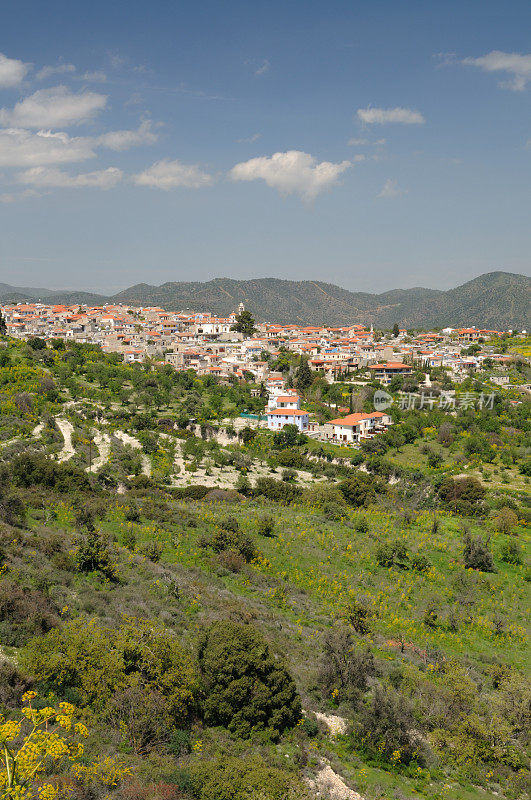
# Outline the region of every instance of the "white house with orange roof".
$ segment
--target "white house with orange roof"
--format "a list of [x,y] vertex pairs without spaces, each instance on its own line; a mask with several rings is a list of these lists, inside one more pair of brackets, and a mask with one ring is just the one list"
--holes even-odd
[[280,430],[286,425],[294,423],[301,433],[308,428],[309,420],[309,414],[306,410],[287,408],[279,408],[266,411],[268,429],[276,431]]

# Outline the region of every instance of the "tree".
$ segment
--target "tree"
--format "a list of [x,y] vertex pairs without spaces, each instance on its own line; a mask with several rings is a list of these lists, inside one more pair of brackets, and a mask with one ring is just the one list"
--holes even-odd
[[7,328],[6,324],[5,319],[2,313],[0,311],[0,334],[1,336],[5,336],[7,332]]
[[231,621],[220,621],[212,624],[200,637],[198,652],[198,661],[205,692],[203,707],[204,719],[207,724],[225,726],[234,734],[241,737],[248,737],[255,731],[265,731],[275,738],[285,730],[297,724],[301,715],[301,703],[294,683],[285,666],[271,655],[267,644],[258,631],[250,626],[241,625]]
[[392,330],[393,336],[393,337],[397,338],[399,335],[399,327],[397,323],[394,323]]
[[303,393],[310,387],[314,380],[314,376],[308,364],[307,360],[302,357],[296,373],[296,380],[295,378],[296,387],[299,392]]
[[246,338],[251,338],[256,331],[254,318],[249,311],[244,310],[240,314],[236,316],[236,322],[231,328],[231,330],[241,333]]

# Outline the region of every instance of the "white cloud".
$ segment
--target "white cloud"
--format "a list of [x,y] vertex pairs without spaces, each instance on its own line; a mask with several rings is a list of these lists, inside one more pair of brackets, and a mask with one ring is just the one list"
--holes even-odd
[[17,59],[11,59],[0,52],[0,88],[10,88],[20,84],[32,66]]
[[255,75],[259,76],[264,74],[268,72],[269,71],[271,66],[270,62],[266,58],[263,62],[255,71]]
[[374,141],[368,139],[358,138],[350,138],[347,143],[351,146],[363,146],[367,145],[372,146],[382,146],[386,144],[386,139],[382,138]]
[[508,53],[500,51],[492,51],[484,56],[476,58],[466,58],[462,60],[462,64],[475,66],[480,68],[486,72],[504,72],[512,76],[510,80],[499,84],[499,85],[516,91],[520,91],[524,90],[528,82],[531,81],[531,54]]
[[309,201],[315,198],[320,192],[328,189],[337,183],[339,176],[352,165],[350,161],[335,163],[323,161],[319,163],[313,156],[304,152],[292,150],[284,153],[278,152],[269,157],[259,157],[235,165],[230,173],[230,177],[236,181],[264,180],[270,187],[276,189],[283,194],[294,193]]
[[238,143],[253,143],[258,140],[262,137],[262,133],[256,133],[248,137],[242,138],[237,140]]
[[137,145],[148,144],[152,144],[156,142],[158,138],[157,134],[152,129],[152,124],[150,120],[143,120],[137,130],[110,131],[95,138],[94,141],[96,145],[105,147],[115,151],[122,151]]
[[82,76],[82,81],[93,82],[106,82],[108,76],[104,72],[100,70],[89,72],[85,72]]
[[0,130],[0,167],[28,167],[81,161],[94,157],[93,142],[85,138],[71,138],[65,133],[52,133],[48,131],[40,131],[36,133],[21,129],[9,128]]
[[422,114],[418,111],[407,108],[397,107],[387,109],[369,107],[365,109],[357,109],[357,117],[363,122],[367,124],[385,124],[389,123],[412,124],[423,124],[425,120]]
[[204,172],[196,165],[188,165],[176,160],[169,160],[165,159],[157,162],[144,171],[133,176],[133,180],[137,185],[153,187],[165,190],[181,187],[190,188],[199,188],[210,185],[213,181],[212,176]]
[[396,180],[391,179],[387,179],[382,189],[377,195],[378,198],[389,199],[395,198],[405,193],[399,186]]
[[17,179],[21,183],[42,189],[47,188],[89,188],[110,189],[122,180],[123,174],[120,169],[112,167],[102,170],[72,175],[56,168],[40,167],[34,167],[18,175]]
[[0,202],[6,204],[10,204],[19,201],[34,197],[40,197],[39,193],[33,189],[27,189],[20,192],[6,193],[0,194]]
[[39,70],[36,75],[37,79],[44,80],[54,75],[58,74],[73,73],[76,71],[76,67],[72,64],[65,63],[61,63],[54,66],[46,66]]
[[106,107],[107,99],[105,95],[87,91],[74,94],[67,86],[58,86],[40,90],[18,102],[12,110],[0,109],[0,124],[30,128],[54,128],[80,124],[89,120]]

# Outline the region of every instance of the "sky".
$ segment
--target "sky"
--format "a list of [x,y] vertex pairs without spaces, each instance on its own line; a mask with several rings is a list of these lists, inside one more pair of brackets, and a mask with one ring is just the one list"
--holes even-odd
[[270,277],[331,282],[352,290],[377,292],[416,286],[450,288],[493,269],[529,274],[531,258],[531,3],[527,0],[412,0],[220,2],[61,0],[5,0],[0,30],[0,281],[14,285],[112,291],[142,282]]

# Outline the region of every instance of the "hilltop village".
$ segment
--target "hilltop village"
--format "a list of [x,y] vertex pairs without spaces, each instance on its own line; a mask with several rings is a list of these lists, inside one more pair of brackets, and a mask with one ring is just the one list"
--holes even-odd
[[[265,322],[256,324],[242,302],[237,311],[224,318],[207,313],[174,313],[158,307],[139,308],[115,305],[93,307],[18,303],[2,307],[7,334],[16,339],[39,337],[48,340],[99,345],[104,353],[118,353],[126,364],[144,363],[168,364],[177,371],[193,370],[198,376],[211,375],[225,382],[230,379],[249,380],[260,386],[268,396],[263,422],[275,431],[290,423],[312,438],[355,445],[362,439],[386,430],[392,418],[378,411],[367,414],[358,413],[328,421],[325,429],[314,421],[308,411],[301,407],[301,399],[278,366],[283,354],[305,360],[310,371],[319,374],[330,384],[364,375],[386,387],[393,386],[393,378],[411,375],[416,370],[426,370],[425,388],[430,388],[429,370],[443,367],[451,381],[459,384],[486,365],[494,369],[491,378],[493,384],[511,386],[511,381],[506,369],[513,359],[502,348],[490,347],[482,351],[481,344],[488,340],[503,340],[505,332],[472,327],[455,329],[448,327],[438,331],[418,332],[396,328],[388,335],[358,323],[343,327],[283,325]],[[352,410],[338,405],[339,413]]]

